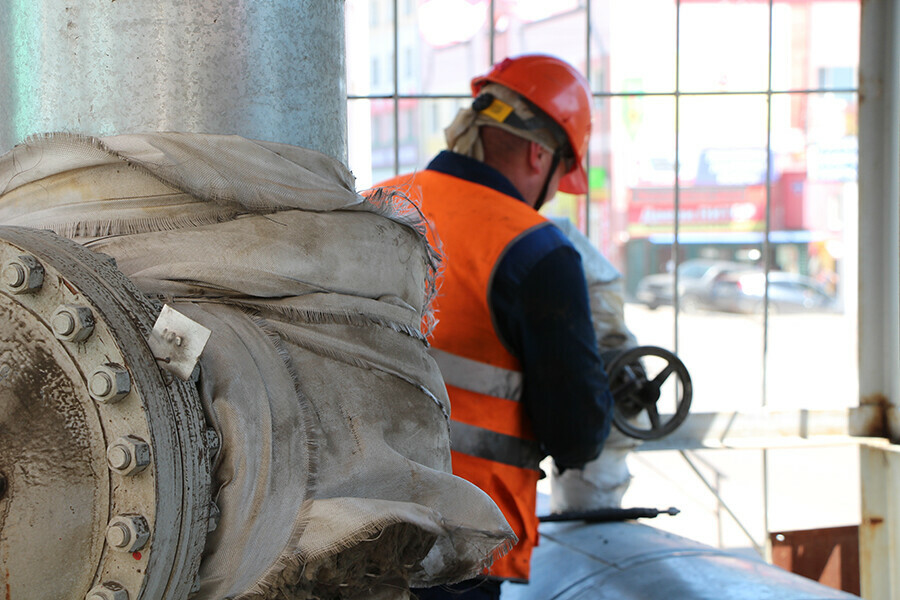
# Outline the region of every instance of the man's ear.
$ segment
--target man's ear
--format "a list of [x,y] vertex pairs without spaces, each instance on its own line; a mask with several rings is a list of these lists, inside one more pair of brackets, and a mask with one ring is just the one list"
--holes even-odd
[[548,151],[539,144],[533,141],[529,141],[528,146],[527,158],[528,160],[528,166],[532,173],[537,173],[541,172],[543,165],[543,156]]

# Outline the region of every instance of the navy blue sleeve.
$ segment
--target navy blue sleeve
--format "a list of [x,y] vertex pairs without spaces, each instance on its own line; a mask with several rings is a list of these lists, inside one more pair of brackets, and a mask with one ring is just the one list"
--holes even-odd
[[489,300],[497,332],[513,354],[519,358],[523,371],[523,403],[538,441],[560,468],[576,468],[597,457],[610,430],[612,401],[604,366],[598,352],[580,256],[561,231],[551,226],[543,226],[514,243],[499,263],[492,279]]

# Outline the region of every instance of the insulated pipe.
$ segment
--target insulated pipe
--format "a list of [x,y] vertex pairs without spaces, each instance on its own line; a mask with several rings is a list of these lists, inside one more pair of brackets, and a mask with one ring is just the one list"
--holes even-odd
[[502,597],[506,600],[666,600],[673,598],[688,600],[766,600],[859,600],[858,596],[830,588],[747,555],[721,550],[635,522],[601,523],[566,522],[562,523],[543,523],[540,528],[541,544],[534,550],[530,585],[504,584]]
[[0,4],[0,154],[30,135],[56,131],[103,135],[165,131],[228,134],[312,148],[346,163],[347,143],[343,1],[334,0],[272,0],[268,2],[235,2],[228,0],[138,2],[131,0],[80,2],[73,0],[11,0]]

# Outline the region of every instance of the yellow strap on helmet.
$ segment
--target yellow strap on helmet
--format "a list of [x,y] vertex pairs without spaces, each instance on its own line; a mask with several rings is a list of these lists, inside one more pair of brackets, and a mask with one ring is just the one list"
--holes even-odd
[[480,113],[499,122],[503,123],[514,110],[512,106],[504,102],[498,98],[494,97],[493,100],[487,108],[480,110]]

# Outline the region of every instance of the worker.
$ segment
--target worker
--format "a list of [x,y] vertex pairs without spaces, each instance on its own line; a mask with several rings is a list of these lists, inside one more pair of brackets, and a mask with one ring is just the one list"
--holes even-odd
[[584,165],[590,132],[592,98],[588,83],[569,63],[547,55],[527,55],[506,59],[471,83],[474,100],[445,131],[448,149],[438,154],[424,171],[402,175],[379,185],[402,190],[419,203],[444,254],[445,267],[439,295],[435,301],[437,323],[433,331],[432,352],[440,367],[451,401],[451,448],[454,473],[485,490],[499,506],[518,537],[518,544],[484,571],[483,577],[448,586],[413,591],[419,599],[497,599],[502,580],[528,582],[532,548],[537,544],[536,485],[542,474],[538,463],[547,455],[553,456],[558,469],[579,468],[597,457],[610,429],[612,399],[593,328],[585,280],[579,255],[565,235],[537,211],[558,189],[571,193],[586,193],[588,184]]

